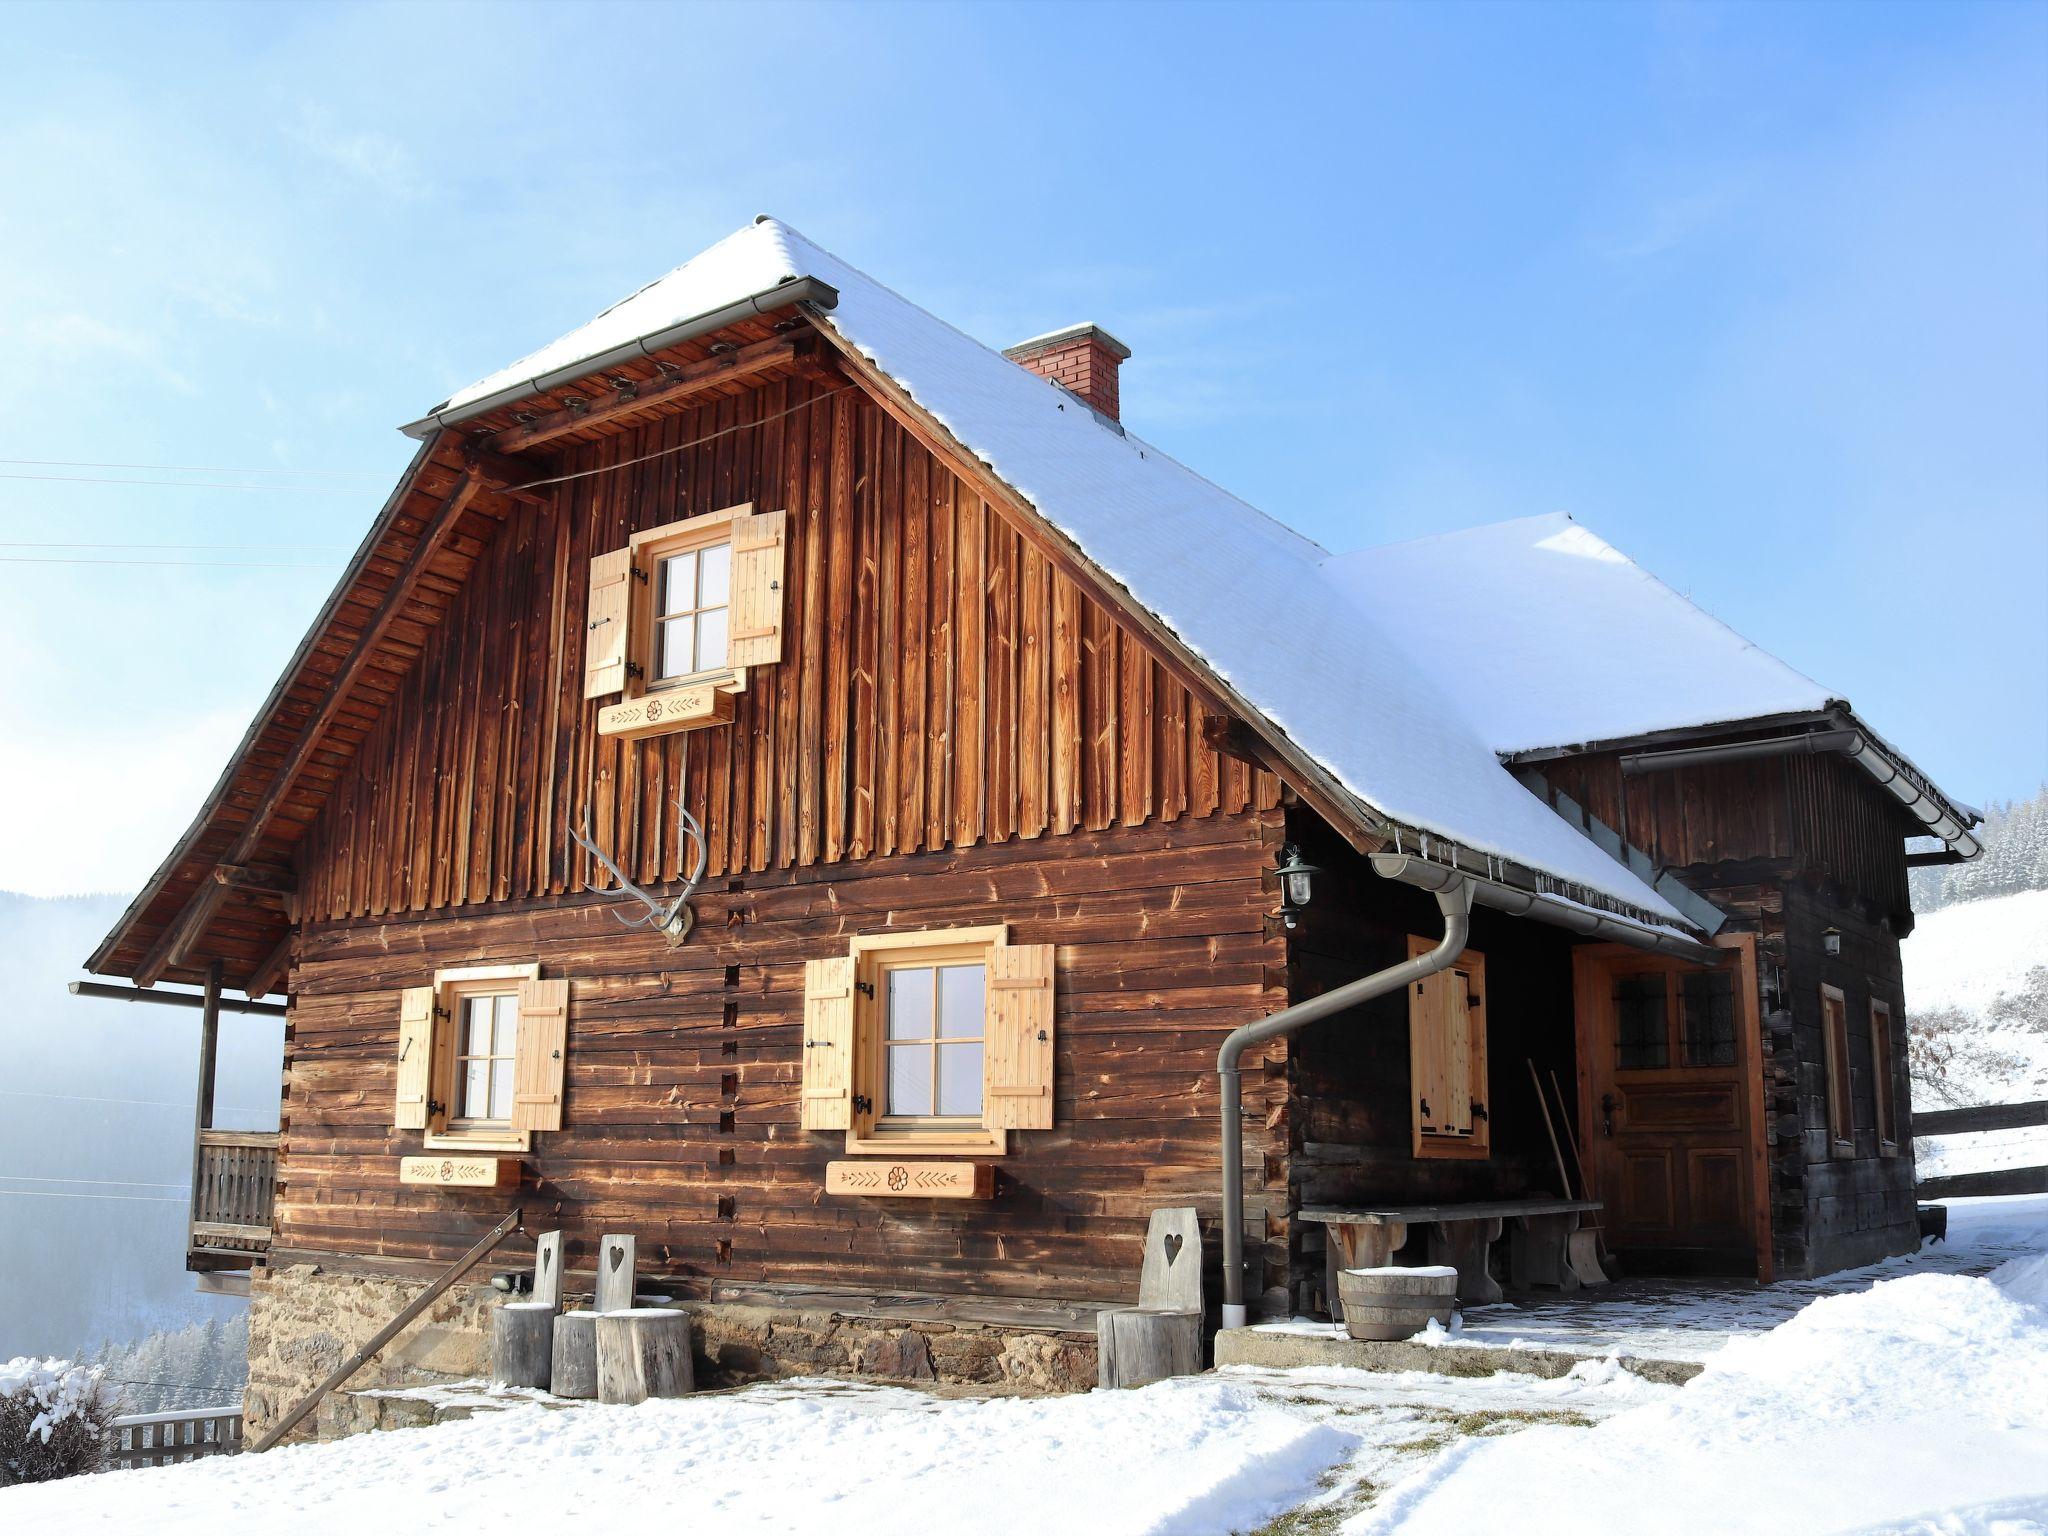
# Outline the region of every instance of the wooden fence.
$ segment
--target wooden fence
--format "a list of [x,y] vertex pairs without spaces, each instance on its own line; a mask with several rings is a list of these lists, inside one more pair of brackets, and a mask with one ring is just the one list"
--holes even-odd
[[243,1417],[240,1405],[229,1407],[211,1407],[122,1416],[114,1420],[109,1430],[107,1465],[111,1468],[164,1465],[241,1451],[243,1439]]
[[[2014,1104],[1988,1105],[1914,1113],[1912,1123],[1914,1138],[1973,1134],[1999,1130],[2048,1125],[2048,1099]],[[2048,1193],[2048,1165],[1929,1177],[1916,1184],[1916,1196],[1922,1199]]]

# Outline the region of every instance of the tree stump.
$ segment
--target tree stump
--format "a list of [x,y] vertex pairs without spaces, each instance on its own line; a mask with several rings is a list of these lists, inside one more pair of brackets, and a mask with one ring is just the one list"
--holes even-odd
[[548,1390],[552,1379],[556,1308],[551,1302],[511,1302],[498,1307],[492,1314],[491,1363],[493,1379],[507,1385]]
[[1202,1369],[1202,1313],[1186,1311],[1138,1308],[1104,1311],[1097,1314],[1098,1352],[1098,1384],[1105,1388],[1136,1387],[1169,1377],[1199,1374]]
[[663,1308],[646,1308],[595,1314],[597,1397],[602,1403],[632,1405],[653,1398],[673,1398],[688,1395],[694,1387],[689,1321],[687,1313]]
[[591,1312],[564,1312],[556,1318],[553,1330],[550,1390],[558,1398],[594,1399],[598,1394],[596,1342],[596,1314]]

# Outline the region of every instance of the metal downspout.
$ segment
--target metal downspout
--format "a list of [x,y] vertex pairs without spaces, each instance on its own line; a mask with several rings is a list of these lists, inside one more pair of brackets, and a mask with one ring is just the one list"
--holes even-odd
[[1240,1058],[1246,1049],[1397,990],[1451,966],[1463,952],[1468,941],[1473,892],[1470,882],[1461,877],[1433,892],[1444,917],[1444,937],[1429,953],[1382,970],[1238,1028],[1225,1039],[1218,1056],[1221,1112],[1223,1283],[1222,1327],[1245,1326],[1243,1235],[1243,1166]]

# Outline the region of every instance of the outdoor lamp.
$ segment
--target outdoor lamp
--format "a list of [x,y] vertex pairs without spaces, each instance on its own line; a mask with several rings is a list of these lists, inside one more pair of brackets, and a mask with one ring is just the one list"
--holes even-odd
[[1288,843],[1279,851],[1277,872],[1282,898],[1280,914],[1286,927],[1292,930],[1296,925],[1299,912],[1309,904],[1312,892],[1312,878],[1320,869],[1304,861],[1296,844]]
[[1842,933],[1839,929],[1832,927],[1825,929],[1822,937],[1824,953],[1831,957],[1839,956],[1841,952]]

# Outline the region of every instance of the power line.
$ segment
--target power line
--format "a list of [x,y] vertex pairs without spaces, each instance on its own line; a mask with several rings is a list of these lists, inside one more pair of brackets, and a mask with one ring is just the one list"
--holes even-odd
[[53,1176],[19,1175],[0,1173],[0,1180],[22,1182],[84,1184],[106,1187],[136,1187],[169,1189],[188,1192],[189,1185],[169,1182],[116,1179],[88,1179]]
[[0,563],[23,563],[131,567],[168,567],[208,569],[326,570],[331,570],[332,563],[314,563],[116,559],[96,559],[64,557],[0,556]]
[[383,477],[383,471],[335,469],[300,469],[280,466],[254,467],[198,466],[121,462],[44,460],[24,458],[0,458],[0,464],[40,467],[108,469],[187,473],[266,474],[270,475],[301,476]]
[[339,545],[241,544],[161,543],[100,543],[88,541],[0,541],[0,549],[163,550],[210,551],[289,550],[306,552],[319,551],[339,552],[347,547]]
[[0,1197],[11,1196],[82,1199],[139,1203],[167,1203],[185,1205],[188,1201],[183,1197],[92,1194],[83,1192],[13,1189],[0,1188]]
[[[145,1101],[121,1098],[74,1095],[20,1090],[0,1090],[0,1097],[21,1098],[66,1102],[106,1104],[139,1107],[164,1107],[190,1110],[193,1106],[193,1100],[173,1101]],[[266,1107],[250,1106],[217,1106],[216,1112],[263,1115],[269,1112]]]
[[255,491],[271,494],[359,494],[359,488],[354,486],[270,485],[106,477],[28,474],[0,471],[0,479],[46,483],[68,483],[104,485],[173,487],[177,488]]

